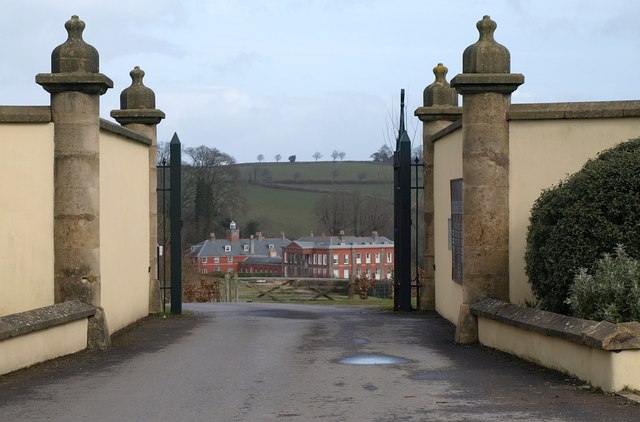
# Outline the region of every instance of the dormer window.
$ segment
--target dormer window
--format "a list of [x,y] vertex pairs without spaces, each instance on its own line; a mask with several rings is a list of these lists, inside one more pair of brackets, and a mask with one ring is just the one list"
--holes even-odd
[[225,252],[231,252],[231,245],[225,245],[224,248],[225,248]]
[[243,244],[243,249],[246,253],[247,252],[249,251],[249,245],[245,244],[244,246]]

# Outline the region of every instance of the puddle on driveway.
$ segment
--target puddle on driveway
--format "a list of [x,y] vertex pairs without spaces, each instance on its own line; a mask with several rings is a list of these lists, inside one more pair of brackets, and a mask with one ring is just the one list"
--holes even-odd
[[409,360],[404,358],[394,356],[379,354],[360,354],[352,356],[343,358],[336,361],[341,364],[352,365],[390,365],[407,364],[413,362]]

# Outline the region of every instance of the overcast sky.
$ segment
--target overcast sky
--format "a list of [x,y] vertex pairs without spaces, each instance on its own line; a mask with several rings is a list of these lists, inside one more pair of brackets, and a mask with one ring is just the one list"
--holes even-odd
[[462,51],[478,39],[475,23],[488,13],[497,23],[496,40],[511,50],[512,72],[525,74],[525,83],[513,94],[513,103],[640,99],[640,3],[636,0],[440,0],[137,0],[133,1],[75,0],[24,0],[3,3],[0,20],[0,105],[45,105],[50,101],[47,93],[33,81],[36,74],[50,72],[50,51],[66,40],[65,22],[75,13],[86,23],[83,39],[100,51],[100,71],[110,77],[116,86],[102,97],[101,116],[108,119],[110,110],[119,108],[119,93],[130,84],[129,72],[136,64],[146,72],[145,83],[156,92],[157,107],[168,115],[159,127],[159,141],[169,141],[175,131],[186,146],[209,145],[230,154],[239,162],[253,162],[260,153],[270,162],[275,155],[297,155],[298,161],[313,161],[312,154],[319,150],[327,160],[333,150],[344,151],[347,159],[364,160],[390,140],[397,116],[400,88],[407,89],[410,131],[416,145],[421,137],[419,121],[412,117],[414,109],[421,105],[423,88],[434,81],[432,69],[439,61],[449,68],[448,80],[461,71]]

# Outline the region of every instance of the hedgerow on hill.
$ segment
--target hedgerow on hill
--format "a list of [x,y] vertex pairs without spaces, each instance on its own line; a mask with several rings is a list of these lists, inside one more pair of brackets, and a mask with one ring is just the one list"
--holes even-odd
[[568,314],[570,310],[567,301],[576,274],[580,267],[592,271],[598,260],[606,253],[611,253],[617,244],[624,244],[629,255],[636,258],[640,257],[640,137],[618,145],[601,153],[594,159],[588,161],[580,171],[568,177],[557,186],[544,191],[534,204],[531,213],[525,257],[527,275],[533,291],[543,309],[559,313]]

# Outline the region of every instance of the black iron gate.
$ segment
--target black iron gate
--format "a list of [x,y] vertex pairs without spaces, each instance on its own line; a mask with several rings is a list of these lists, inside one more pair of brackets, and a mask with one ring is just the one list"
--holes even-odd
[[[182,314],[182,247],[181,190],[181,143],[175,132],[170,143],[169,164],[165,156],[157,166],[158,180],[157,192],[158,196],[158,240],[159,244],[157,260],[158,266],[158,276],[162,292],[163,312],[166,313],[167,293],[170,293],[171,314]],[[167,262],[167,250],[169,250],[169,262]]]
[[[411,161],[411,141],[406,131],[404,121],[404,88],[401,92],[400,124],[394,157],[394,252],[395,256],[394,267],[394,311],[408,311],[412,310],[411,302],[412,288],[415,288],[417,308],[420,309],[420,294],[419,247],[419,199],[418,190],[423,189],[419,184],[419,168],[424,167],[417,156],[413,165]],[[413,223],[415,234],[415,278],[412,283],[411,256],[412,251],[411,238],[411,198],[413,189],[416,191],[415,200],[415,219]],[[411,167],[415,167],[415,186],[412,186]]]

